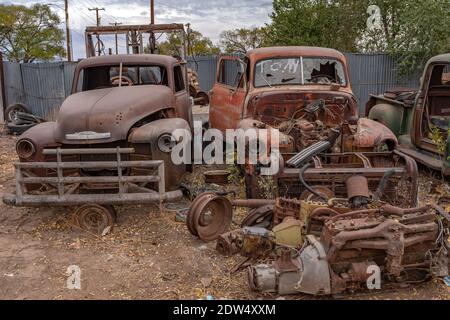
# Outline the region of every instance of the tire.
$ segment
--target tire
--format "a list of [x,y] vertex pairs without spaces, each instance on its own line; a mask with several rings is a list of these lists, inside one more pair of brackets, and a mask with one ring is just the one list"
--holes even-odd
[[19,125],[12,123],[7,123],[6,127],[8,128],[9,132],[16,135],[20,135],[22,134],[31,128],[37,125],[36,123],[30,124],[25,124]]
[[27,106],[21,103],[16,103],[7,107],[5,111],[5,118],[6,122],[10,123],[14,122],[15,118],[15,113],[19,112],[32,114],[31,113]]

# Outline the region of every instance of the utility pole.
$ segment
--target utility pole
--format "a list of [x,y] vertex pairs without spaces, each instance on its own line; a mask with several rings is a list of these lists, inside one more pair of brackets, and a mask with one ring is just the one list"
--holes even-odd
[[67,57],[69,62],[73,61],[72,60],[72,56],[71,39],[69,21],[69,20],[68,1],[69,0],[66,0],[64,1],[65,5],[65,15],[66,33],[66,37],[67,53]]
[[154,53],[156,49],[156,40],[155,35],[153,31],[153,27],[155,24],[155,17],[154,0],[150,0],[150,23],[152,27],[150,34],[149,41],[149,45],[150,53]]
[[89,11],[96,11],[96,24],[98,28],[100,26],[100,22],[99,11],[105,11],[105,9],[104,8],[100,8],[97,7],[93,8],[88,8]]
[[154,4],[154,0],[150,0],[150,13],[151,17],[150,22],[153,26],[155,23],[155,17]]
[[[116,31],[115,36],[115,51],[117,55],[118,53],[118,35]],[[110,25],[116,26],[116,27],[120,25],[122,25],[122,23],[114,22],[116,23],[110,23]]]
[[[96,26],[99,27],[100,25],[100,20],[99,11],[103,11],[106,9],[102,8],[94,7],[96,8],[88,8],[89,11],[96,11]],[[97,43],[98,47],[97,50],[99,57],[101,54],[102,50],[101,46],[102,47],[99,35],[97,33],[96,39],[97,37]]]

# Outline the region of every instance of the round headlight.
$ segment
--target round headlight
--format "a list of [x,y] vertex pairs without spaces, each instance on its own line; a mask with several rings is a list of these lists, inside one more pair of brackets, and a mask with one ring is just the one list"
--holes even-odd
[[158,140],[158,147],[161,152],[167,153],[171,153],[173,148],[176,146],[176,142],[174,138],[173,138],[171,134],[164,134],[160,136]]
[[36,150],[34,144],[29,140],[24,139],[17,142],[16,147],[16,151],[19,157],[24,159],[28,159],[32,157],[35,154]]

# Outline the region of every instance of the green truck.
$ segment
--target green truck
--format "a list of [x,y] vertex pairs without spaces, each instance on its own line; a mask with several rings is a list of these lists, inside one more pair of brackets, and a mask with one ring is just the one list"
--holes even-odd
[[450,176],[450,53],[433,57],[427,63],[420,83],[420,87],[418,91],[405,88],[398,88],[391,90],[380,96],[371,95],[366,107],[366,116],[387,126],[398,138],[400,151],[412,157],[417,161],[435,170],[439,170],[446,176]]

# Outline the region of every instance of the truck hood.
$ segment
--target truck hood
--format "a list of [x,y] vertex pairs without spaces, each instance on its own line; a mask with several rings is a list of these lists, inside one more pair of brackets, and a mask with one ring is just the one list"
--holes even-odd
[[291,119],[294,114],[298,115],[297,111],[299,111],[315,100],[324,99],[327,105],[334,110],[334,116],[322,115],[322,122],[329,124],[340,124],[344,121],[348,121],[351,123],[356,123],[358,116],[358,108],[354,96],[349,88],[341,88],[337,90],[332,90],[331,86],[323,85],[312,85],[308,86],[283,86],[268,88],[259,88],[251,91],[247,98],[245,112],[246,117],[256,119],[273,126],[279,119]]
[[[107,143],[122,140],[126,140],[129,130],[139,121],[161,110],[175,107],[175,97],[171,89],[165,86],[145,85],[146,86],[121,87],[102,89],[89,91],[78,93],[68,97],[61,106],[55,126],[54,135],[56,142],[66,144],[78,144]],[[86,138],[86,132],[92,132],[92,134],[88,139],[76,138],[81,136]]]

